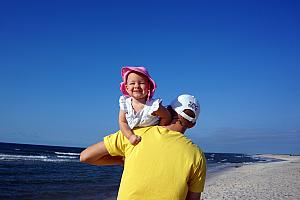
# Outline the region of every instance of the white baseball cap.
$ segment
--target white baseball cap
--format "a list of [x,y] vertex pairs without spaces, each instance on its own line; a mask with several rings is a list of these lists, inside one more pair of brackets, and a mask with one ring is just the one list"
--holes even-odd
[[[172,101],[171,106],[173,110],[174,110],[180,115],[187,120],[193,123],[195,123],[199,115],[200,111],[200,106],[197,100],[194,96],[188,94],[184,94],[177,97],[177,98]],[[194,112],[195,116],[195,118],[191,117],[185,113],[183,111],[187,109],[188,109]]]

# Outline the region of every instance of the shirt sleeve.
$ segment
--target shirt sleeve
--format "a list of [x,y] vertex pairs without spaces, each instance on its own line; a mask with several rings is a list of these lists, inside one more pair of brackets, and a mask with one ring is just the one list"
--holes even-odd
[[119,103],[120,109],[126,113],[127,113],[126,99],[128,99],[124,96],[120,96],[119,101]]
[[126,145],[126,141],[124,135],[120,132],[122,131],[119,131],[115,133],[104,137],[104,143],[107,150],[111,156],[124,156],[125,154]]
[[201,151],[201,156],[198,163],[197,164],[193,169],[191,173],[190,179],[188,183],[188,190],[192,192],[199,193],[199,192],[203,192],[205,183],[206,173],[206,162],[204,154]]
[[149,113],[151,114],[156,111],[157,111],[162,101],[162,99],[153,99],[151,103],[151,108],[150,106]]

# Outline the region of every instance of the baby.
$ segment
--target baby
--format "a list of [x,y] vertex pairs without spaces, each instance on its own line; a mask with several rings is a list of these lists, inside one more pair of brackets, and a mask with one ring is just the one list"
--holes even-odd
[[120,86],[120,89],[123,94],[119,100],[120,107],[119,118],[119,123],[120,129],[123,134],[129,141],[132,145],[136,145],[141,141],[141,137],[134,134],[132,129],[136,127],[142,127],[154,125],[168,125],[171,121],[171,116],[169,112],[162,104],[162,99],[152,99],[156,88],[156,84],[149,74],[145,67],[135,67],[127,66],[122,68],[121,73],[123,81]]

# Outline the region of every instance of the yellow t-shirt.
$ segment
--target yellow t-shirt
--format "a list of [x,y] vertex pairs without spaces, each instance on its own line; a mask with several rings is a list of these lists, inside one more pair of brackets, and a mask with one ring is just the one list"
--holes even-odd
[[195,192],[202,192],[204,188],[205,177],[206,173],[206,162],[205,157],[200,149],[181,133],[169,130],[160,126],[152,126],[147,127],[134,129],[134,133],[142,137],[141,142],[135,146],[131,145],[125,136],[119,131],[104,138],[104,143],[110,155],[115,156],[125,156],[125,160],[124,169],[120,185],[118,196],[119,200],[169,200],[184,200],[188,191]]

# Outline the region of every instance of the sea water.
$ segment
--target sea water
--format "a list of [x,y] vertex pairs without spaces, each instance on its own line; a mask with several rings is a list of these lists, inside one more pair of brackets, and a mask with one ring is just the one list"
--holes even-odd
[[[34,200],[61,199],[77,199],[75,200],[96,199],[103,200],[116,199],[118,189],[123,169],[123,166],[93,166],[79,162],[79,156],[83,148],[70,147],[50,146],[21,144],[5,143],[0,143],[0,199],[30,199]],[[261,162],[261,159],[249,155],[228,153],[205,153],[207,161],[208,174],[212,174],[229,166],[246,163]]]

